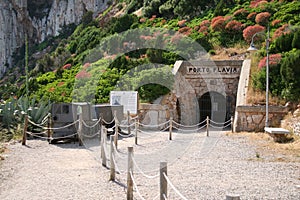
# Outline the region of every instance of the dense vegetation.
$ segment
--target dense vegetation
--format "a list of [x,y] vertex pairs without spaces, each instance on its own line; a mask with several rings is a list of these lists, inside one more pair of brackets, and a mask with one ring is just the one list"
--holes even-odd
[[[153,76],[167,80],[168,72],[177,59],[194,59],[198,57],[193,54],[196,50],[191,46],[192,42],[184,38],[189,38],[201,45],[204,49],[212,55],[219,49],[238,46],[247,48],[254,34],[261,31],[266,33],[268,25],[271,33],[270,50],[270,92],[274,95],[286,100],[298,101],[300,97],[299,81],[300,71],[298,64],[300,60],[300,29],[300,2],[279,0],[270,1],[260,0],[248,1],[244,0],[218,1],[166,0],[125,0],[115,2],[99,17],[93,19],[93,13],[87,12],[78,26],[66,26],[59,37],[50,38],[37,46],[29,45],[29,52],[30,56],[28,80],[29,98],[42,102],[49,102],[93,101],[98,103],[109,102],[109,92],[119,86],[139,91],[140,96],[143,101],[151,102],[159,96],[167,93],[171,88],[167,86],[159,86],[153,81],[142,86],[142,80],[154,80]],[[23,76],[17,77],[14,72],[18,69],[14,68],[9,72],[0,85],[1,96],[5,99],[22,96],[26,93],[25,74],[22,69]],[[258,90],[265,90],[265,37],[255,37],[255,44],[261,44],[259,53],[254,55],[258,57],[258,69],[253,75],[253,86]],[[47,50],[42,58],[33,59],[33,53]],[[133,71],[139,66],[145,66],[155,64],[143,72]],[[136,79],[129,78],[121,84],[118,80],[128,76],[131,72]],[[129,34],[134,30],[150,30],[148,33],[140,32],[139,35]],[[117,17],[110,17],[122,9],[123,14]],[[142,16],[133,14],[140,9],[142,10]],[[154,47],[162,44],[166,44],[162,49]],[[38,4],[37,7],[46,8],[47,5]],[[151,44],[152,41],[161,44]],[[134,44],[129,41],[131,37]],[[165,66],[161,68],[159,64]],[[136,48],[140,46],[144,48]]]

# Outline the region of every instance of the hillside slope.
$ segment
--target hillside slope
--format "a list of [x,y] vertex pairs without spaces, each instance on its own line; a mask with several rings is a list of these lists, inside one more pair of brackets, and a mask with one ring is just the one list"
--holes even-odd
[[[269,25],[271,34],[270,64],[275,67],[271,68],[270,88],[272,94],[288,100],[297,100],[300,96],[299,84],[296,79],[300,71],[291,67],[299,58],[298,45],[299,37],[300,1],[262,1],[258,0],[250,1],[206,1],[199,2],[178,0],[176,5],[170,0],[164,0],[158,5],[157,1],[125,0],[119,3],[114,3],[104,12],[96,18],[92,19],[90,14],[83,18],[82,22],[67,39],[56,38],[57,48],[47,47],[49,43],[42,43],[37,49],[49,52],[42,56],[31,56],[30,59],[37,57],[30,62],[29,85],[30,96],[39,99],[45,99],[57,102],[71,102],[75,96],[77,101],[84,101],[94,95],[93,102],[103,103],[108,101],[109,93],[116,85],[122,76],[137,66],[154,63],[158,63],[171,66],[179,59],[196,59],[198,55],[188,55],[194,50],[190,48],[174,49],[181,39],[188,37],[200,44],[213,58],[243,59],[252,37],[257,32],[266,31]],[[155,30],[160,28],[170,31],[175,34],[161,36],[162,40],[169,41],[169,50],[165,50],[152,48],[142,49],[135,46],[137,41],[143,43],[148,43],[161,38],[149,31],[138,37],[128,34],[133,30]],[[7,76],[1,87],[1,95],[8,98],[12,92],[18,96],[25,95],[25,76],[21,77],[16,84],[20,90],[13,89],[15,85],[11,85],[7,82],[16,78]],[[139,93],[144,101],[151,101],[160,95],[167,93],[167,89],[153,84],[138,87]],[[265,74],[262,60],[260,67],[253,72],[254,81],[253,85],[256,89],[263,90],[265,86]],[[256,56],[257,63],[265,56],[264,37],[257,37],[255,43],[262,44],[259,52]],[[100,44],[103,48],[98,52],[98,56],[88,62],[87,59]],[[143,15],[138,17],[132,13],[138,10],[142,10]],[[149,70],[138,79],[143,79],[153,72]],[[89,84],[95,84],[96,91],[89,91]],[[98,74],[95,79],[91,80],[92,74]],[[290,46],[286,45],[287,41],[290,42]],[[117,38],[118,42],[113,41]]]

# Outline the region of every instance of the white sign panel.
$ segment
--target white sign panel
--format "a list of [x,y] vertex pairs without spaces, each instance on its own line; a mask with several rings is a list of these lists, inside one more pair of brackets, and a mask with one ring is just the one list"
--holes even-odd
[[111,91],[110,94],[110,105],[123,105],[124,110],[122,111],[125,113],[127,113],[127,111],[130,111],[131,114],[137,114],[138,96],[138,92],[136,91]]

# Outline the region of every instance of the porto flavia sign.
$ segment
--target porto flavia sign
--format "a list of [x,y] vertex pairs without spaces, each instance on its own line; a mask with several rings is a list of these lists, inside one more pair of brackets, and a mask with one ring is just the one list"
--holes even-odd
[[201,73],[206,74],[214,73],[227,74],[234,74],[239,73],[240,69],[241,68],[227,66],[221,67],[197,67],[193,66],[191,67],[187,67],[187,70],[189,74]]

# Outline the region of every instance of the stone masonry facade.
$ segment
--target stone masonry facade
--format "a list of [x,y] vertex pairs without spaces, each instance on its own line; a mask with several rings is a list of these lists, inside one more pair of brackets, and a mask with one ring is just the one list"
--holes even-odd
[[174,92],[179,102],[181,119],[181,123],[188,125],[199,123],[199,119],[200,113],[198,101],[206,92],[215,92],[223,95],[226,100],[226,115],[233,116],[235,111],[237,90],[243,60],[220,60],[216,61],[206,60],[197,60],[195,61],[178,61],[175,63],[173,71],[176,77],[175,87]]

